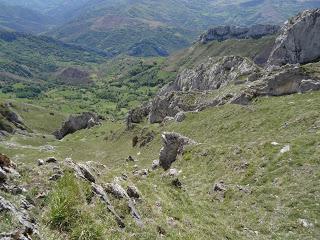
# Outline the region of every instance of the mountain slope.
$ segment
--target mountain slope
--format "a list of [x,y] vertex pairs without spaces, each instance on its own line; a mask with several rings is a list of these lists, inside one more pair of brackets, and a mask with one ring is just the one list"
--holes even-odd
[[[320,234],[320,174],[320,67],[318,45],[319,39],[320,13],[320,9],[304,12],[293,18],[282,28],[276,41],[274,35],[256,39],[231,39],[220,42],[197,43],[189,49],[174,56],[163,66],[164,58],[138,58],[122,56],[106,61],[88,50],[59,42],[48,38],[8,32],[0,34],[3,56],[10,59],[6,54],[15,53],[16,62],[27,62],[27,57],[42,70],[47,68],[42,61],[46,59],[55,66],[92,67],[95,71],[95,85],[82,87],[58,85],[33,99],[20,98],[2,90],[0,100],[0,239],[88,240],[153,239],[184,240],[221,239],[242,240],[300,239],[317,240]],[[175,71],[181,71],[176,79],[158,93],[152,101],[130,111],[125,120],[111,117],[110,106],[114,106],[117,114],[145,99],[174,76]],[[281,60],[286,56],[308,53],[309,64],[297,57],[292,65],[290,57],[272,66],[268,60],[265,65],[257,65],[252,61],[271,48],[285,51],[266,57]],[[53,133],[57,128],[67,135],[61,140],[56,139]],[[63,123],[69,113],[86,112],[82,115],[71,116]],[[308,34],[299,34],[301,29],[308,29]],[[22,89],[20,82],[13,85],[16,89]],[[68,75],[73,75],[73,71],[59,71]],[[97,111],[100,116],[87,111]]]
[[52,23],[52,21],[49,17],[38,12],[24,7],[14,6],[5,5],[0,3],[0,29],[4,29],[18,31],[23,32],[38,33],[42,32],[49,28]]
[[89,1],[85,0],[74,0],[62,1],[58,0],[44,1],[33,0],[27,1],[15,0],[11,1],[7,0],[0,0],[1,9],[0,14],[1,25],[2,25],[16,31],[30,33],[39,33],[47,31],[64,23],[70,20],[77,15],[77,10],[85,3]]
[[[28,34],[4,31],[0,31],[0,44],[1,48],[0,55],[0,71],[3,73],[7,73],[12,74],[13,78],[19,81],[19,78],[31,79],[28,81],[32,83],[32,79],[39,79],[46,80],[53,77],[53,74],[60,69],[72,66],[82,66],[96,63],[100,63],[106,60],[109,56],[106,52],[94,50],[89,50],[82,47],[66,44],[48,37],[41,36],[41,37]],[[6,81],[2,78],[4,82]]]
[[[39,128],[39,136],[16,136],[8,139],[0,144],[0,150],[18,163],[18,170],[24,173],[23,178],[16,178],[15,183],[27,189],[26,193],[16,196],[7,193],[2,196],[18,205],[25,195],[33,201],[36,211],[32,211],[32,215],[40,226],[40,235],[46,239],[65,239],[72,235],[77,240],[81,234],[85,240],[100,239],[156,239],[166,237],[166,239],[272,239],[273,237],[283,239],[317,239],[319,232],[319,207],[317,203],[319,198],[319,147],[319,93],[310,93],[273,98],[262,98],[249,107],[244,107],[237,105],[227,105],[197,113],[189,113],[183,123],[169,123],[163,126],[142,125],[133,130],[127,132],[122,122],[106,121],[100,126],[70,135],[63,141],[57,141],[47,136],[44,140],[41,136],[50,133]],[[135,206],[142,217],[143,227],[139,227],[130,215],[125,198],[120,198],[108,193],[111,202],[117,212],[123,216],[126,228],[120,229],[112,215],[98,197],[90,194],[90,189],[84,180],[70,178],[71,169],[65,165],[70,156],[76,163],[91,164],[98,183],[112,183],[116,177],[122,187],[137,186],[141,198],[136,200]],[[152,160],[157,158],[161,147],[160,134],[165,131],[176,131],[201,143],[197,146],[189,148],[173,165],[180,173],[178,177],[183,185],[180,189],[171,183],[175,178],[160,169],[149,172],[147,176],[136,175],[137,170],[151,168]],[[57,113],[51,117],[49,109],[39,109],[29,105],[13,104],[28,123],[38,127],[41,122],[38,116],[42,116],[56,126],[62,117]],[[156,137],[144,147],[132,147],[132,137],[143,135],[152,131]],[[47,159],[53,155],[57,158],[58,162],[37,166],[37,158]],[[57,169],[65,172],[65,177],[57,183],[48,179],[58,173]],[[9,220],[0,222],[0,232],[12,230]],[[55,223],[61,221],[69,224],[70,228],[61,230]],[[139,162],[126,162],[128,155],[135,157]],[[223,182],[221,193],[215,189],[215,184]],[[281,153],[281,149],[290,144],[290,152]],[[48,145],[52,146],[52,150],[39,150]],[[57,204],[56,198],[68,200]],[[59,209],[62,216],[54,214]],[[84,196],[91,196],[90,201]],[[63,204],[71,202],[75,205]]]
[[[155,1],[143,0],[133,1],[125,0],[119,1],[106,0],[102,1],[92,1],[84,6],[85,11],[80,9],[78,17],[71,21],[67,24],[49,33],[53,36],[68,42],[75,42],[79,44],[88,45],[110,50],[116,53],[121,52],[142,56],[147,55],[157,55],[157,48],[168,52],[184,47],[194,39],[196,35],[205,30],[211,26],[225,24],[244,25],[260,23],[266,23],[279,24],[302,9],[313,7],[320,6],[319,1],[290,1],[284,0],[280,1],[272,0],[240,0],[231,2],[227,1],[213,1],[209,0],[191,1],[173,0]],[[139,51],[131,51],[139,44]],[[148,43],[152,41],[154,46]],[[141,50],[145,49],[145,53]]]

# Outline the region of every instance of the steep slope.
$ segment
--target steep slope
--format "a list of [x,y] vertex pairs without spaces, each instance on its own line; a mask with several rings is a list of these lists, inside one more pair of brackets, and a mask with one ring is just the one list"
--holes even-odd
[[[76,133],[59,142],[50,138],[17,136],[0,143],[0,151],[6,154],[18,164],[17,170],[23,172],[23,179],[16,178],[15,184],[23,187],[28,191],[19,196],[1,192],[2,196],[18,205],[25,195],[34,205],[32,215],[38,224],[40,236],[46,239],[65,239],[69,236],[79,237],[82,232],[83,239],[128,239],[156,239],[164,236],[168,239],[225,239],[270,239],[274,237],[300,239],[317,239],[319,232],[319,208],[317,204],[319,197],[319,161],[319,92],[274,98],[262,98],[249,107],[227,105],[198,113],[189,113],[183,123],[169,123],[163,126],[147,126],[143,124],[131,131],[126,131],[122,123],[104,122],[102,126]],[[70,156],[76,163],[89,164],[99,184],[113,182],[116,177],[122,187],[135,186],[139,191],[141,199],[136,199],[135,205],[144,223],[143,227],[139,227],[130,215],[125,198],[118,197],[111,192],[107,194],[117,213],[123,216],[126,228],[120,229],[112,215],[96,196],[91,197],[89,203],[85,196],[90,196],[90,188],[86,182],[68,175],[70,168],[65,166]],[[140,176],[139,170],[151,168],[152,160],[157,158],[161,145],[160,134],[165,131],[176,131],[202,144],[190,148],[171,166],[179,172],[178,178],[182,184],[181,188],[172,185],[172,181],[176,178],[159,169]],[[156,138],[144,147],[132,147],[132,139],[135,135],[143,138],[147,132],[153,132]],[[0,232],[13,230],[11,224],[14,220],[0,221]],[[39,157],[45,159],[54,155],[58,162],[37,166]],[[48,179],[65,169],[65,177],[57,183]],[[28,106],[23,106],[30,112],[21,112],[30,116],[34,110]],[[59,221],[69,224],[70,228],[60,228]],[[138,160],[137,162],[126,162],[129,155]],[[42,110],[42,115],[50,117],[48,110]],[[33,118],[34,123],[40,120]]]

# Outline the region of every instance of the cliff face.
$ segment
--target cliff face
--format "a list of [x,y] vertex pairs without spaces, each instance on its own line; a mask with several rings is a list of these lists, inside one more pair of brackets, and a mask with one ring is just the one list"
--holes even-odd
[[200,36],[200,42],[202,43],[206,43],[208,42],[217,40],[218,41],[223,41],[229,39],[248,39],[250,38],[257,39],[267,35],[271,35],[275,34],[279,31],[280,27],[275,25],[253,25],[255,26],[248,27],[226,26],[220,26],[213,28],[210,29],[205,33]]
[[279,65],[301,63],[305,63],[313,61],[320,57],[320,9],[313,10],[307,10],[301,13],[295,17],[286,22],[286,23],[281,30],[279,36],[276,40],[275,44],[268,61],[269,65]]
[[214,90],[224,86],[231,82],[239,81],[244,82],[248,81],[251,75],[255,73],[259,72],[259,67],[257,66],[251,61],[249,59],[237,56],[225,56],[217,59],[213,58],[193,69],[186,69],[180,73],[175,81],[170,85],[166,88],[161,91],[164,92],[174,91],[207,90]]

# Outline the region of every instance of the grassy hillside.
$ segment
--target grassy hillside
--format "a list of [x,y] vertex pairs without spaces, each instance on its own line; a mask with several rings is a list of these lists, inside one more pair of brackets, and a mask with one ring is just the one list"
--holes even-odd
[[[210,109],[199,113],[190,113],[183,123],[170,123],[163,126],[143,124],[131,131],[126,131],[123,123],[105,121],[102,126],[76,133],[59,142],[49,138],[42,138],[14,136],[1,144],[0,150],[8,155],[18,163],[20,168],[34,168],[24,173],[25,187],[35,196],[40,192],[48,190],[53,191],[45,201],[36,200],[36,207],[41,206],[41,211],[35,210],[34,215],[40,224],[41,232],[47,239],[68,239],[69,234],[77,235],[77,227],[58,233],[53,225],[48,225],[55,215],[41,214],[51,212],[53,196],[57,197],[69,188],[68,200],[81,210],[81,219],[73,221],[78,224],[86,218],[91,220],[82,222],[83,232],[90,226],[91,232],[96,239],[141,239],[160,239],[159,228],[167,239],[317,239],[320,235],[318,219],[320,210],[317,203],[320,196],[319,181],[319,117],[320,93],[309,93],[282,97],[262,98],[249,106],[227,105]],[[88,204],[84,198],[72,196],[75,191],[80,191],[77,196],[81,196],[87,192],[85,183],[67,176],[56,184],[45,180],[52,174],[49,166],[38,169],[36,159],[54,155],[59,159],[70,157],[77,161],[95,161],[105,164],[107,168],[100,177],[99,181],[108,182],[124,173],[128,175],[128,180],[121,182],[125,185],[135,184],[141,192],[142,200],[136,203],[145,224],[143,228],[137,227],[129,215],[122,200],[111,198],[112,203],[123,216],[128,228],[120,231],[110,214],[95,200]],[[172,179],[164,175],[162,170],[153,171],[145,178],[135,176],[131,173],[135,169],[149,168],[153,159],[157,158],[161,146],[160,135],[163,131],[176,131],[196,140],[200,145],[191,148],[171,166],[181,171],[182,190],[171,185]],[[153,130],[157,138],[144,148],[132,148],[131,137]],[[226,186],[224,199],[212,190],[215,183],[223,180]],[[54,152],[40,152],[41,146],[48,145],[54,146]],[[139,161],[134,163],[126,163],[127,155],[135,156]],[[281,154],[279,151],[288,144],[291,151]],[[312,227],[303,227],[300,219],[305,219]],[[72,220],[72,212],[66,212],[67,219]],[[31,114],[35,109],[24,106]],[[40,121],[37,117],[27,121]],[[4,223],[0,223],[0,229],[5,228]],[[15,147],[7,148],[8,143]],[[271,145],[275,141],[279,145]]]
[[274,44],[275,36],[268,36],[260,39],[251,39],[237,40],[233,39],[227,40],[222,42],[214,41],[204,44],[198,42],[194,44],[189,48],[175,53],[170,56],[165,64],[165,69],[169,71],[177,70],[180,68],[191,68],[198,65],[206,60],[211,57],[215,57],[232,55],[239,56],[247,57],[253,60],[258,60],[260,63],[262,59],[265,61],[268,56],[268,52]]

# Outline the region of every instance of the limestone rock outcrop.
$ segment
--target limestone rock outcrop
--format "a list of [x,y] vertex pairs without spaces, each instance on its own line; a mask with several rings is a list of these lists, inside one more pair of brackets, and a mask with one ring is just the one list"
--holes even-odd
[[307,10],[299,14],[291,19],[285,23],[280,32],[280,34],[276,40],[275,45],[268,60],[268,64],[273,65],[280,65],[300,63],[306,63],[320,58],[320,8],[313,10]]
[[144,118],[148,116],[150,110],[150,106],[148,103],[137,108],[130,110],[126,118],[126,121],[127,129],[131,129],[135,123],[139,123],[143,121]]
[[1,122],[0,127],[0,131],[3,131],[9,133],[14,133],[16,129],[17,130],[27,130],[27,128],[24,123],[22,117],[13,109],[12,104],[13,103],[3,103],[5,104],[0,104],[0,118]]
[[0,234],[0,239],[31,239],[30,236],[34,234],[37,234],[37,226],[33,219],[29,216],[28,212],[23,209],[18,208],[12,203],[7,200],[1,196],[0,197],[0,212],[10,212],[15,219],[19,222],[19,227],[18,231],[6,234]]
[[100,124],[100,120],[97,114],[90,112],[86,112],[79,115],[71,115],[68,120],[64,122],[61,128],[53,133],[53,134],[56,138],[60,140],[64,138],[66,135],[71,134],[79,130],[93,127],[94,126]]
[[210,29],[205,33],[200,36],[200,42],[202,43],[206,43],[208,42],[217,40],[218,41],[222,41],[230,39],[248,39],[250,38],[257,39],[267,35],[273,35],[277,33],[279,31],[280,27],[276,25],[253,25],[255,26],[248,27],[226,26],[220,26],[213,28]]
[[201,91],[219,89],[219,88],[228,84],[231,82],[240,81],[244,82],[249,81],[255,80],[256,79],[251,77],[260,72],[260,68],[250,60],[246,58],[238,56],[224,56],[226,57],[215,58],[211,58],[207,61],[197,67],[193,69],[186,69],[181,72],[173,83],[166,87],[167,89],[162,90],[163,93],[170,91],[186,91],[197,90]]
[[176,161],[178,155],[183,153],[185,146],[189,145],[193,145],[197,143],[193,140],[181,135],[182,134],[171,132],[164,132],[162,135],[163,144],[163,148],[160,150],[159,163],[161,167],[165,170],[171,169],[170,168],[172,163]]

